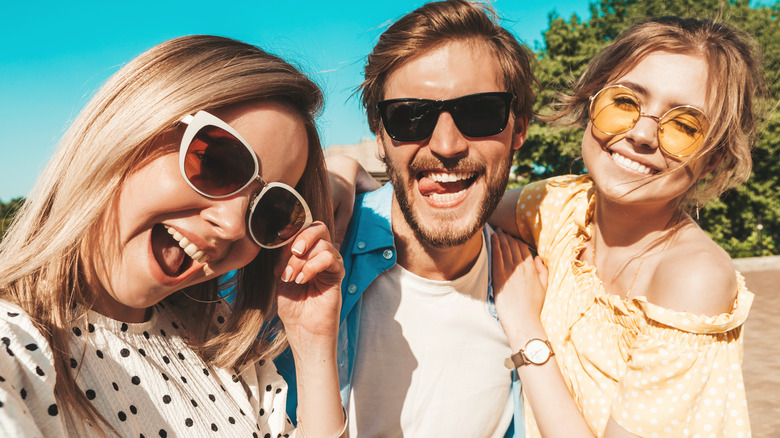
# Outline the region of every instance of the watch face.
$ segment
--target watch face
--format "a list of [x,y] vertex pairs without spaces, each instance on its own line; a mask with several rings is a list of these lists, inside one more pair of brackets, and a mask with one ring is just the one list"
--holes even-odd
[[547,344],[543,341],[538,339],[535,339],[528,342],[524,350],[525,355],[529,361],[535,364],[542,364],[546,362],[549,358],[551,354],[551,351]]

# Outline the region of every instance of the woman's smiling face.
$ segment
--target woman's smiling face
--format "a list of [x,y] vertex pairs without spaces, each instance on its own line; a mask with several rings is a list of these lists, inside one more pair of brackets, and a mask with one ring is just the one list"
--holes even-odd
[[[583,160],[600,193],[617,203],[656,203],[660,205],[670,204],[687,191],[701,175],[703,166],[696,166],[681,159],[664,154],[659,147],[658,122],[651,117],[641,117],[633,128],[621,135],[607,135],[594,128],[592,122],[588,124],[583,139]],[[611,83],[626,86],[636,93],[643,113],[659,117],[673,107],[684,105],[695,106],[707,113],[707,84],[708,66],[705,57],[659,51],[650,53],[631,70]],[[657,178],[659,173],[681,167],[685,167]]]
[[[129,322],[139,322],[145,318],[146,309],[176,291],[246,265],[256,256],[260,249],[251,238],[246,228],[247,210],[252,197],[261,189],[259,182],[254,182],[237,194],[225,198],[211,199],[198,194],[186,182],[179,171],[178,152],[166,154],[148,161],[129,175],[122,185],[112,220],[115,225],[104,229],[116,230],[118,236],[104,236],[104,241],[118,243],[116,254],[99,254],[105,260],[94,264],[107,267],[107,272],[99,276],[104,290],[99,296],[94,310],[113,318]],[[213,113],[232,127],[246,140],[257,156],[260,164],[259,173],[266,182],[279,181],[295,187],[303,173],[308,155],[308,140],[306,130],[300,116],[281,104],[267,101],[237,105]],[[163,140],[159,144],[180,141],[184,126]]]

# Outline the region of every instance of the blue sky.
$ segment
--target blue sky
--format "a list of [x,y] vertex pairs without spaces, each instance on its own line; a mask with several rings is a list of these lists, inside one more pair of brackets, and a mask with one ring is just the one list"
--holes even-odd
[[[357,1],[272,1],[260,0],[241,2],[142,0],[131,2],[85,1],[45,1],[29,2],[8,0],[0,2],[0,133],[0,200],[5,201],[28,193],[70,123],[101,84],[124,64],[145,50],[167,39],[189,34],[216,34],[255,44],[296,64],[322,87],[326,97],[325,111],[318,121],[324,145],[357,143],[370,135],[360,105],[352,93],[361,80],[364,60],[383,30],[397,18],[423,4],[423,0]],[[504,25],[532,48],[541,41],[541,32],[547,28],[547,15],[554,10],[567,20],[573,13],[589,18],[588,0],[554,0],[550,1],[492,0],[492,5],[504,19]]]

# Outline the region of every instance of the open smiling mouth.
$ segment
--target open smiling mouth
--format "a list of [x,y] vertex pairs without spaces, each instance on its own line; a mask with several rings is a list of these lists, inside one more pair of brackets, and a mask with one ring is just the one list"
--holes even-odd
[[417,174],[418,189],[421,195],[427,197],[436,202],[443,203],[453,201],[464,194],[471,186],[477,180],[478,172],[452,172],[430,171],[424,171]]
[[611,157],[616,164],[624,168],[632,171],[638,173],[645,175],[653,175],[659,172],[659,170],[651,168],[642,164],[632,160],[616,152],[612,151],[611,153]]
[[151,239],[152,251],[157,262],[160,267],[165,274],[171,277],[178,277],[184,273],[197,262],[202,264],[208,262],[209,258],[202,250],[200,250],[174,229],[161,224],[156,224],[152,230]]

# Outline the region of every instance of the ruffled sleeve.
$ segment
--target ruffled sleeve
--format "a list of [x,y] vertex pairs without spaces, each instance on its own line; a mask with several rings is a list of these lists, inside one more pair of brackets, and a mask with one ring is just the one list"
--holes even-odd
[[630,432],[645,437],[683,436],[720,437],[748,437],[750,432],[743,379],[741,370],[742,354],[742,328],[754,296],[745,289],[743,277],[739,276],[739,293],[732,312],[710,317],[669,310],[649,303],[641,296],[633,301],[645,315],[647,324],[640,328],[630,350],[624,376],[620,379],[612,409],[612,416],[617,423]]
[[586,199],[588,195],[588,191],[592,186],[590,178],[586,175],[577,176],[573,175],[566,175],[533,183],[525,186],[519,196],[516,211],[516,219],[521,238],[528,243],[533,242],[540,251],[540,256],[545,247],[553,246],[555,241],[569,231],[561,228],[568,223],[575,227],[586,228],[588,203]]

